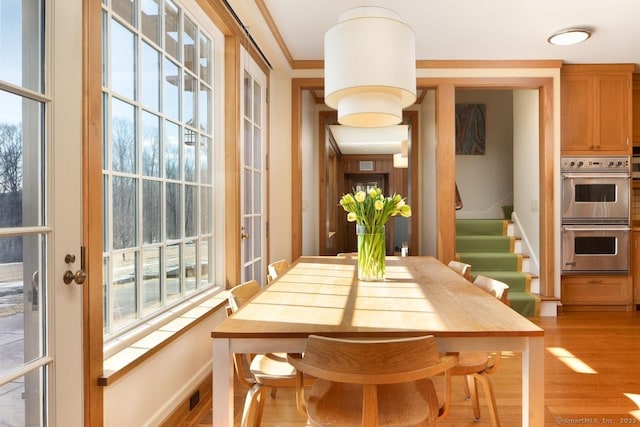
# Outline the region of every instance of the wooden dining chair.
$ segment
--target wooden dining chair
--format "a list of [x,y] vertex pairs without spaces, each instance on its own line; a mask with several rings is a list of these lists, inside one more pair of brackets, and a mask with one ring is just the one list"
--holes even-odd
[[[275,398],[277,389],[282,388],[295,389],[297,384],[295,368],[288,362],[286,353],[273,353],[252,355],[237,353],[232,356],[238,381],[249,389],[246,396],[242,416],[241,427],[256,427],[260,426],[267,394],[271,391],[271,396]],[[229,291],[227,315],[231,315],[239,309],[243,304],[260,291],[260,286],[257,281],[252,280],[236,286]],[[311,385],[314,379],[308,376],[304,380],[305,385]]]
[[[478,380],[483,385],[493,427],[500,427],[500,422],[492,382],[488,376],[497,370],[501,359],[501,352],[495,352],[467,351],[459,353],[459,361],[451,370],[447,382],[454,376],[462,376],[465,394],[467,398],[471,400],[474,416],[476,421],[480,420],[480,408],[477,387]],[[509,286],[502,282],[479,274],[472,283],[508,305],[508,294]],[[446,416],[450,406],[450,393],[446,392],[444,411]],[[450,384],[446,384],[446,389],[450,390]]]
[[509,290],[509,286],[505,283],[496,279],[491,278],[483,275],[479,275],[474,279],[473,284],[477,286],[507,305],[510,306],[510,301],[508,297]]
[[[304,355],[289,354],[289,361],[298,370],[297,404],[299,411],[307,417],[311,426],[319,427],[332,426],[434,426],[439,416],[440,410],[436,390],[429,377],[444,373],[457,362],[457,354],[440,355],[433,336],[427,336],[388,340],[365,340],[333,338],[311,335],[308,339]],[[305,399],[303,379],[307,374],[317,379]]]
[[466,279],[471,282],[472,280],[471,269],[471,265],[469,264],[454,260],[451,260],[448,264],[448,266]]
[[283,259],[270,263],[268,266],[267,283],[270,284],[274,280],[285,272],[291,267],[289,261],[285,259]]

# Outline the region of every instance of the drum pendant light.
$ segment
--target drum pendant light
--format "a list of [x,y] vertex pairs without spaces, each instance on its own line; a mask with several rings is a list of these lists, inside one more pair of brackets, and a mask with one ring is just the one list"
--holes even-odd
[[354,127],[381,127],[399,124],[402,120],[402,109],[413,104],[416,98],[415,36],[412,29],[403,22],[398,14],[386,8],[366,6],[348,10],[341,15],[338,23],[325,34],[324,57],[325,77],[325,103],[330,107],[338,110],[338,123]]

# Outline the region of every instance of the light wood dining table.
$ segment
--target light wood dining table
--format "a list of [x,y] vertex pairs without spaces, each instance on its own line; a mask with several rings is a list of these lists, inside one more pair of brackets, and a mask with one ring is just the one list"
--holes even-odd
[[386,257],[386,281],[366,282],[357,280],[357,257],[302,257],[286,272],[213,330],[213,423],[216,427],[233,426],[234,369],[232,359],[232,353],[303,352],[309,335],[314,334],[336,337],[395,338],[430,334],[435,336],[439,350],[453,352],[470,350],[522,352],[522,426],[544,426],[544,330],[496,299],[473,285],[434,257]]

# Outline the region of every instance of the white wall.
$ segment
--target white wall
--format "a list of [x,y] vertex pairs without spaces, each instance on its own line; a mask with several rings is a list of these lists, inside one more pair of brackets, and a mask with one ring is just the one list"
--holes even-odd
[[280,72],[272,72],[270,76],[269,119],[269,234],[269,258],[268,263],[281,259],[291,260],[291,247],[292,233],[291,220],[292,216],[291,207],[291,93],[291,76]]
[[537,273],[539,269],[539,258],[540,242],[539,229],[539,150],[538,146],[539,136],[539,103],[537,90],[515,90],[513,94],[513,125],[514,133],[513,154],[514,174],[513,178],[514,192],[514,220],[524,244],[523,249],[533,262],[531,272]]
[[211,330],[227,316],[222,308],[204,320],[112,385],[104,388],[104,427],[140,426],[154,426],[162,423],[181,402],[189,396],[192,391],[211,374],[212,352]]
[[456,155],[455,163],[456,171],[456,181],[463,203],[463,209],[456,212],[457,218],[503,218],[502,205],[513,205],[513,109],[512,90],[456,90],[455,100],[457,104],[462,103],[485,104],[485,155]]

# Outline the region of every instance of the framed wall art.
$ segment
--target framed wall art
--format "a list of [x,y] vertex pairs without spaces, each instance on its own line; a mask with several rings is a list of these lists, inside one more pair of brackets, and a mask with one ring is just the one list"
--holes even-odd
[[485,112],[486,108],[485,104],[456,104],[455,109],[456,154],[457,155],[485,155],[485,150],[486,135],[485,128]]

